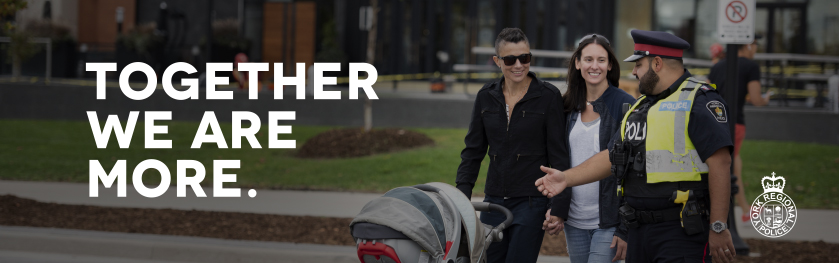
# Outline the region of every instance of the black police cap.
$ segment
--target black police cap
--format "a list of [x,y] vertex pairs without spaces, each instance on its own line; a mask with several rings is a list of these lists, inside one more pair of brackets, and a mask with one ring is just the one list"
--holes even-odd
[[665,58],[681,58],[684,50],[690,48],[690,44],[686,41],[672,34],[658,31],[632,30],[630,33],[635,43],[634,54],[623,61],[628,62],[633,62],[646,56],[659,56]]

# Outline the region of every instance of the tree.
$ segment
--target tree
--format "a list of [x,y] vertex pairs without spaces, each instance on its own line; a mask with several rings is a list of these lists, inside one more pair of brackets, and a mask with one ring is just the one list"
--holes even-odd
[[[370,3],[372,11],[370,12],[371,20],[371,26],[368,35],[368,44],[366,57],[367,63],[374,65],[377,33],[377,17],[376,13],[378,12],[378,0],[371,0]],[[369,97],[365,96],[364,113],[364,129],[369,132],[372,128],[372,102]]]
[[0,17],[5,23],[6,28],[11,27],[11,23],[5,20],[8,16],[13,15],[19,10],[27,8],[27,2],[24,0],[0,0]]
[[12,60],[12,68],[13,78],[16,79],[21,75],[22,62],[34,55],[38,52],[38,48],[30,42],[30,35],[26,32],[19,32],[15,30],[15,26],[12,22],[7,20],[11,16],[13,16],[17,11],[28,8],[27,2],[23,0],[0,0],[0,20],[4,21],[3,26],[3,33],[10,38],[10,46],[7,51]]

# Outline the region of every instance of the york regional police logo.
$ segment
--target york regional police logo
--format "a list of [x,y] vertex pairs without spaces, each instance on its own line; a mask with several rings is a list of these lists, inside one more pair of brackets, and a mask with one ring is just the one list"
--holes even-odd
[[725,109],[725,107],[723,103],[719,101],[711,101],[706,104],[706,108],[710,111],[713,117],[720,123],[727,123],[727,113]]
[[771,177],[765,177],[760,181],[765,192],[757,197],[753,203],[750,213],[751,223],[758,232],[766,237],[775,238],[783,236],[789,232],[794,227],[797,217],[797,210],[793,201],[790,197],[782,192],[785,185],[785,179],[780,176],[776,177],[774,171]]

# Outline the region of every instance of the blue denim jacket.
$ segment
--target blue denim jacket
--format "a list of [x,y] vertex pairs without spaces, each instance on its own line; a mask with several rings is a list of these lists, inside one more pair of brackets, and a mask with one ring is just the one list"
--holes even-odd
[[[595,110],[600,116],[600,129],[599,127],[600,150],[607,150],[609,142],[613,135],[620,130],[620,123],[622,119],[622,105],[625,103],[633,104],[636,99],[624,91],[616,87],[610,85],[599,98],[591,103]],[[600,205],[599,209],[600,221],[599,227],[602,229],[618,226],[620,222],[618,215],[618,211],[621,200],[616,194],[617,182],[615,175],[611,175],[604,179],[600,180]],[[551,214],[567,220],[569,212],[573,187],[569,187],[552,199]],[[580,115],[580,111],[574,111],[567,114],[566,133],[566,144],[570,145],[567,135],[570,133]],[[625,240],[625,232],[618,230],[615,234]]]

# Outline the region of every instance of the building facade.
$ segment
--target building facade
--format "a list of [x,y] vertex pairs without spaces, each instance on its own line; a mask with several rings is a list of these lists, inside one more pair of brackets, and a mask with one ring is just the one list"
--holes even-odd
[[[217,0],[201,1],[179,0],[31,0],[27,9],[19,11],[15,18],[19,25],[47,17],[69,28],[79,50],[85,51],[87,61],[137,60],[163,65],[177,61],[184,61],[200,65],[207,61],[229,62],[238,51],[247,54],[251,62],[366,62],[371,27],[371,0]],[[709,46],[716,42],[717,0],[377,0],[375,49],[374,63],[380,75],[435,72],[450,73],[454,64],[491,64],[490,55],[472,55],[471,47],[493,47],[496,34],[506,27],[519,27],[528,35],[532,49],[571,51],[582,36],[595,33],[609,37],[619,57],[626,57],[634,50],[629,31],[635,29],[668,31],[692,43],[685,57],[709,59]],[[758,52],[773,53],[794,53],[839,56],[839,0],[758,0],[755,12],[756,33],[763,35]],[[536,57],[533,65],[548,67],[564,67],[567,61]],[[117,55],[127,50],[140,51],[130,56]]]

